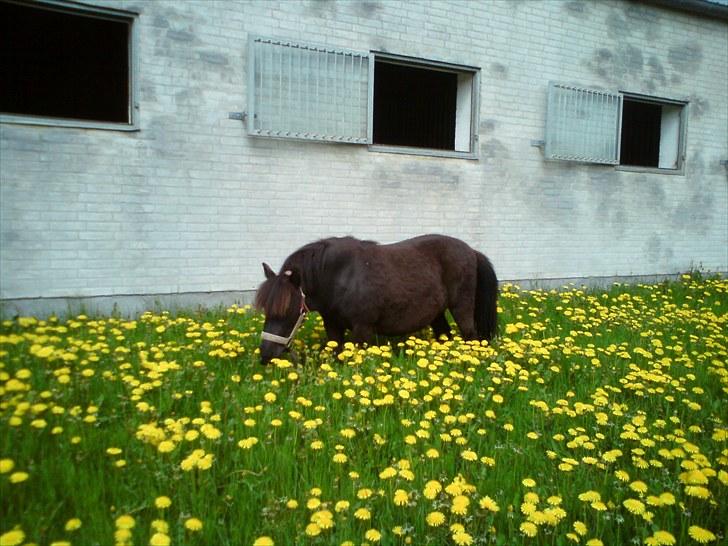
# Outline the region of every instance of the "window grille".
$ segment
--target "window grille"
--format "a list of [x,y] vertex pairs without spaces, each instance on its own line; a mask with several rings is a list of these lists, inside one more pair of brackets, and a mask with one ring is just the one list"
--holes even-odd
[[617,165],[619,162],[619,140],[622,105],[622,96],[617,94],[552,83],[549,87],[545,145],[545,158],[552,159]]
[[248,130],[251,135],[349,143],[367,143],[369,53],[360,53],[262,38],[252,38],[250,45]]

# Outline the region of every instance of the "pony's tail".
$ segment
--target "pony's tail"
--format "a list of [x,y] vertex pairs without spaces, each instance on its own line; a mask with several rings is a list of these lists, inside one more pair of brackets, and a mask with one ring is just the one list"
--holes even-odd
[[498,282],[494,268],[488,258],[483,254],[476,251],[477,259],[477,280],[475,304],[475,321],[478,338],[483,339],[492,340],[496,335],[498,331],[497,306],[498,288]]

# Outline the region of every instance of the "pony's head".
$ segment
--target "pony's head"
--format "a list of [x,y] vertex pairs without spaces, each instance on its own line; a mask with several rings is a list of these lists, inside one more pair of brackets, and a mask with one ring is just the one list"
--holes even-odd
[[300,326],[308,309],[305,302],[305,296],[301,288],[300,273],[288,268],[277,276],[266,263],[262,263],[266,279],[258,288],[254,306],[265,314],[265,320],[261,336],[260,355],[262,364],[267,364],[272,358],[280,358],[287,349],[293,337]]

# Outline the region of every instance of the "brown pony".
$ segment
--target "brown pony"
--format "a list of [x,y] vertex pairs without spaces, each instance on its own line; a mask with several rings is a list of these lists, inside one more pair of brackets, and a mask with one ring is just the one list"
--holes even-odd
[[394,336],[410,334],[431,325],[436,336],[450,333],[445,311],[450,311],[464,339],[492,339],[497,331],[497,278],[490,261],[482,254],[458,239],[441,235],[424,235],[396,243],[384,245],[348,237],[323,239],[303,246],[286,259],[278,276],[266,263],[262,263],[266,279],[258,289],[254,305],[266,314],[260,350],[262,363],[283,355],[308,310],[318,311],[322,317],[328,338],[342,346],[345,330],[350,330],[352,341],[371,343],[376,335]]

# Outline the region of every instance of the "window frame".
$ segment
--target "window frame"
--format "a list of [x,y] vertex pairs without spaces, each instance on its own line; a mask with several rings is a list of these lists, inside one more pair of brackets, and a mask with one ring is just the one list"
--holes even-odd
[[138,22],[139,12],[132,9],[119,9],[89,5],[69,0],[39,0],[32,2],[21,0],[5,0],[11,3],[26,5],[39,9],[126,23],[129,29],[128,42],[128,67],[129,71],[128,92],[128,122],[97,121],[27,114],[17,114],[0,112],[0,123],[71,128],[96,129],[123,131],[139,131],[139,27]]
[[[674,175],[684,175],[687,142],[689,111],[689,99],[676,99],[625,91],[621,89],[613,91],[605,90],[595,87],[549,81],[548,87],[546,113],[545,138],[539,145],[543,147],[543,152],[547,161],[563,161],[608,166],[620,171]],[[558,124],[560,120],[554,117],[555,112],[552,112],[550,106],[552,89],[556,87],[569,89],[579,92],[610,95],[619,98],[619,103],[617,107],[617,116],[618,122],[614,136],[616,143],[616,161],[593,161],[580,157],[557,157],[549,153],[552,135],[551,128],[553,124]],[[676,156],[677,168],[629,165],[620,163],[622,138],[624,128],[623,109],[625,100],[633,102],[639,102],[663,106],[679,107],[679,124],[677,137]]]
[[[680,107],[680,125],[678,129],[677,162],[677,168],[655,167],[650,167],[622,164],[616,164],[614,169],[627,172],[679,175],[685,175],[685,169],[686,148],[688,128],[688,115],[689,101],[685,100],[673,99],[619,90],[619,92],[623,97],[623,99],[639,102],[654,104]],[[620,124],[620,142],[622,135],[622,127]]]
[[[246,126],[248,135],[254,137],[315,142],[343,144],[368,144],[367,137],[354,137],[350,135],[336,134],[329,135],[304,133],[294,131],[286,132],[282,126],[280,130],[268,129],[260,129],[255,126],[260,118],[258,104],[256,97],[256,90],[260,81],[256,79],[256,70],[264,66],[265,60],[261,62],[256,56],[255,44],[259,43],[271,46],[280,46],[301,50],[314,51],[320,54],[330,54],[344,57],[348,56],[365,58],[369,64],[371,56],[365,52],[360,52],[348,49],[320,45],[308,42],[301,42],[294,40],[286,40],[265,36],[250,34],[248,38],[247,65],[247,101]],[[367,102],[364,117],[368,119],[368,95],[369,91],[367,82],[367,92],[363,95]]]
[[[438,61],[371,50],[366,52],[316,44],[312,42],[287,39],[251,34],[248,38],[247,67],[247,111],[244,115],[248,135],[255,138],[268,138],[342,144],[366,144],[369,151],[376,152],[469,159],[478,159],[478,127],[480,100],[480,68],[474,66]],[[258,42],[336,54],[362,56],[368,60],[368,69],[366,99],[366,138],[332,137],[319,138],[321,135],[308,136],[304,133],[288,134],[271,134],[277,131],[265,131],[258,129],[259,117],[260,108],[255,95],[260,80],[256,79],[256,66],[258,62],[254,45]],[[468,83],[458,87],[458,93],[468,91],[470,101],[469,112],[465,111],[459,116],[457,106],[455,111],[456,137],[455,146],[467,139],[468,150],[446,150],[430,148],[377,144],[373,143],[374,119],[374,78],[375,64],[378,59],[388,63],[469,76]],[[466,116],[469,122],[467,136],[458,137],[457,121]]]
[[[480,68],[474,66],[455,64],[446,62],[406,56],[379,51],[371,51],[370,55],[369,68],[369,96],[367,130],[368,134],[368,147],[370,151],[378,152],[469,159],[474,160],[478,159],[478,129],[480,94]],[[419,147],[400,146],[384,144],[377,144],[373,142],[374,121],[374,74],[376,59],[392,64],[445,72],[457,74],[470,74],[472,78],[470,84],[469,151],[447,150]]]

